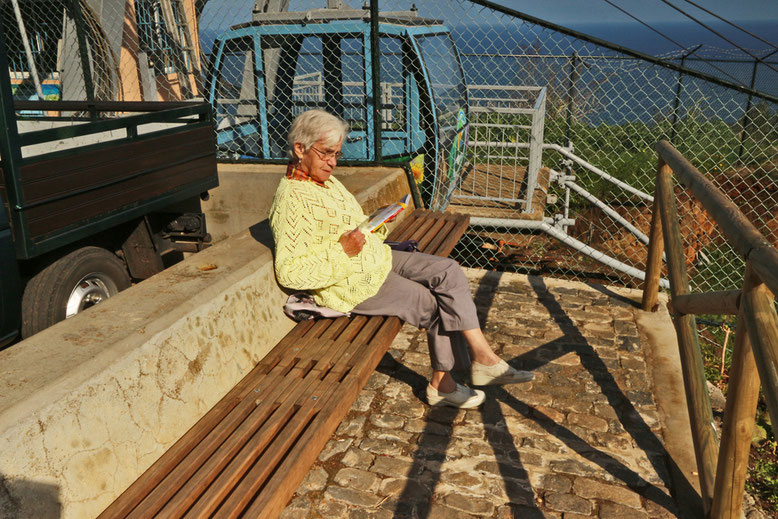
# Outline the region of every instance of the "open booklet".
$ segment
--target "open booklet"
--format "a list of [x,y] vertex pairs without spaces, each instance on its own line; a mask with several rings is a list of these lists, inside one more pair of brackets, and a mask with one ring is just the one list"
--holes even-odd
[[376,211],[372,214],[363,222],[358,227],[361,232],[373,232],[406,208],[410,202],[410,195],[405,195],[401,200],[396,203],[386,206]]

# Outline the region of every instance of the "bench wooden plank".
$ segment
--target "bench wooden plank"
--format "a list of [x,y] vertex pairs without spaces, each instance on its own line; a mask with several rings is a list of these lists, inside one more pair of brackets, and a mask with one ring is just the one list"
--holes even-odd
[[[359,358],[355,361],[362,367],[361,372],[348,377],[343,382],[334,396],[328,401],[311,425],[300,438],[296,446],[277,469],[277,473],[285,476],[281,478],[271,478],[246,512],[245,517],[273,518],[277,517],[337,427],[356,399],[360,391],[384,354],[391,340],[383,342],[386,347],[364,348],[359,349]],[[399,319],[392,317],[387,321],[397,321],[399,330]]]
[[442,231],[444,227],[450,223],[445,220],[441,218],[439,219],[433,220],[433,224],[425,234],[420,238],[418,242],[418,246],[420,250],[428,250],[430,242],[432,242],[436,235]]
[[407,231],[410,226],[414,224],[418,218],[421,210],[415,210],[407,215],[405,219],[398,224],[397,223],[395,227],[390,233],[388,239],[393,240],[407,239],[406,237],[411,234]]
[[[295,445],[303,445],[308,449],[315,450],[317,456],[321,449],[300,440],[302,433],[311,429],[310,425],[316,416],[320,416],[322,403],[338,399],[340,383],[327,381],[323,384],[320,393],[312,395],[296,415],[284,428],[279,437],[254,465],[215,515],[215,517],[237,517],[253,499],[256,494],[275,473],[278,465],[290,456],[289,450]],[[194,513],[191,517],[203,517]]]
[[[181,517],[202,495],[209,487],[216,489],[216,495],[211,494],[203,504],[207,507],[209,501],[216,507],[229,492],[267,447],[276,445],[279,438],[284,438],[282,432],[290,421],[296,419],[299,415],[301,407],[294,404],[303,397],[307,397],[319,387],[320,381],[316,373],[311,372],[310,376],[305,377],[290,394],[283,404],[274,403],[271,413],[253,416],[243,424],[249,424],[240,434],[233,436],[230,443],[219,449],[218,456],[212,456],[191,479],[176,494],[159,513],[158,517],[163,518]],[[215,481],[225,486],[210,485]]]
[[[397,317],[354,316],[301,322],[243,379],[99,517],[236,517],[245,513],[248,517],[277,517],[375,369],[403,324]],[[417,209],[389,235],[391,240],[417,239],[423,250],[447,256],[470,221],[466,215],[452,215]]]
[[[130,513],[138,504],[163,478],[173,470],[195,446],[201,442],[210,431],[234,409],[247,393],[251,392],[262,376],[272,369],[273,363],[273,357],[267,356],[258,364],[180,439],[164,453],[162,457],[148,469],[141,476],[131,488],[133,492],[126,491],[98,518],[103,519],[110,517],[123,517]],[[296,341],[314,326],[315,321],[307,321],[297,324],[275,347],[281,351],[285,351],[286,347]],[[111,515],[105,515],[111,509]],[[144,481],[143,486],[137,484]]]
[[455,223],[454,227],[449,231],[448,235],[444,238],[440,244],[435,247],[432,253],[442,256],[448,256],[452,251],[454,247],[466,230],[469,224],[469,217],[466,215],[456,215],[460,218],[451,218]]

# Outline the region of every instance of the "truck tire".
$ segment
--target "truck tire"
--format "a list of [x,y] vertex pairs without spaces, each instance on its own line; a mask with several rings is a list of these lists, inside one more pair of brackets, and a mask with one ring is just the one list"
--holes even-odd
[[114,254],[103,248],[91,246],[78,249],[57,260],[36,274],[27,284],[22,299],[22,322],[21,331],[22,337],[26,338],[52,325],[92,306],[130,286],[130,278],[124,263]]

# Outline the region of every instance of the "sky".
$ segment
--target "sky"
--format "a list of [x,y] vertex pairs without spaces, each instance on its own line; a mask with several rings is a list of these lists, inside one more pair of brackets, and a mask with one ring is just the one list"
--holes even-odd
[[[765,55],[778,48],[778,0],[665,0],[607,0],[492,0],[526,14],[606,40],[636,50],[652,54],[678,51],[675,41],[685,48],[691,48],[699,44],[715,48],[733,48],[737,46]],[[752,37],[698,8],[694,4],[701,6],[724,19],[742,27],[773,45]],[[714,30],[718,35],[701,26],[666,4],[674,5]],[[610,4],[616,5],[669,38],[672,42],[662,37]]]
[[[648,53],[665,52],[678,49],[676,44],[669,43],[607,2],[618,6],[688,48],[701,43],[729,49],[735,46],[699,26],[660,0],[491,0],[491,1],[550,22],[574,29],[611,42]],[[778,46],[778,0],[665,0],[712,27],[737,45],[758,51],[776,48],[754,39],[695,7],[691,2],[700,5],[727,20],[744,24],[747,29]],[[254,0],[209,0],[201,20],[201,28],[207,29],[217,25],[222,28],[250,20]],[[378,0],[381,9],[400,9],[415,3],[423,9],[425,5],[434,5],[436,0]],[[305,9],[326,6],[326,0],[292,0],[293,9]],[[666,27],[667,22],[686,22],[685,27]],[[364,0],[345,0],[353,7],[361,6]],[[658,40],[664,45],[661,49],[655,46]]]
[[[630,21],[628,17],[610,5],[604,0],[491,0],[507,7],[559,24]],[[775,20],[778,24],[778,0],[691,0],[695,3],[729,20]],[[646,22],[673,21],[684,20],[683,16],[660,0],[608,0],[614,4],[628,11]],[[240,18],[250,17],[253,0],[208,0],[207,11],[215,9]],[[702,20],[710,21],[714,18],[696,8],[685,0],[666,0]],[[397,0],[383,1],[379,0],[379,5],[390,5],[395,10],[402,2]],[[360,7],[364,0],[345,0],[352,7]],[[434,0],[408,0],[408,4],[417,3],[421,6],[426,2],[434,2]],[[313,6],[321,7],[327,4],[325,0],[308,2]],[[302,4],[307,2],[296,2]]]
[[[496,2],[511,8],[561,25],[573,23],[592,23],[630,21],[629,17],[603,0],[496,0]],[[730,21],[754,20],[763,21],[772,20],[778,22],[778,0],[692,0],[695,4],[699,5]],[[659,0],[609,0],[614,4],[629,12],[647,23],[687,20],[680,13]],[[716,19],[683,0],[667,0],[702,21],[710,21]]]

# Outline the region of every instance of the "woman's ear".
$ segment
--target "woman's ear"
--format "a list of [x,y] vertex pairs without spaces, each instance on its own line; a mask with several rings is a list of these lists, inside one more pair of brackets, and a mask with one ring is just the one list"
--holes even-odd
[[295,142],[294,145],[294,152],[296,157],[298,161],[302,160],[304,154],[306,150],[304,145],[303,144],[299,142]]

